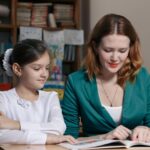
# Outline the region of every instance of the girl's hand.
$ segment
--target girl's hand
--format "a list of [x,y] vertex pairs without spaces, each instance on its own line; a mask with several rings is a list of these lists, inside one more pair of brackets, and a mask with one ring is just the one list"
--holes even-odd
[[150,128],[145,126],[140,126],[136,127],[133,131],[133,133],[131,137],[132,140],[142,142],[150,142]]
[[48,134],[47,140],[46,144],[58,144],[64,142],[70,142],[68,143],[73,144],[77,143],[77,140],[71,136],[69,135],[58,135]]
[[0,113],[0,129],[13,129],[20,130],[20,125],[19,121],[17,121],[10,119],[7,117],[1,112]]
[[122,125],[119,125],[119,126],[110,132],[106,134],[103,136],[101,137],[104,139],[115,139],[124,140],[128,138],[132,133],[132,131]]

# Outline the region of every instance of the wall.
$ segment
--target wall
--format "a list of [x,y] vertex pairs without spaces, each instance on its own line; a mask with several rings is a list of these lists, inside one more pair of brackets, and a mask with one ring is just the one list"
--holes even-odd
[[[117,13],[126,16],[132,23],[138,33],[139,36],[141,41],[142,50],[141,54],[142,53],[144,64],[149,70],[150,72],[150,0],[107,0],[89,0],[89,30],[88,28],[89,32],[94,26],[97,21],[104,15],[108,13]],[[87,28],[85,25],[84,27],[86,30],[87,32]],[[86,5],[83,6],[87,7]]]

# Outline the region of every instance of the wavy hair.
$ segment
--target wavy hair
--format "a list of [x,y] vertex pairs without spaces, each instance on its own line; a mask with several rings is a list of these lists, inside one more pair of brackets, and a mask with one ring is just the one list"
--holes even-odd
[[140,52],[141,47],[140,46],[140,41],[138,36],[134,28],[128,19],[123,16],[115,14],[109,14],[104,16],[99,20],[95,26],[91,34],[87,43],[87,53],[84,60],[82,66],[86,69],[88,74],[88,78],[91,79],[93,78],[93,75],[101,75],[101,64],[98,56],[95,49],[99,46],[103,37],[109,35],[116,33],[115,34],[123,35],[127,36],[130,40],[130,48],[128,56],[123,66],[118,72],[118,81],[117,81],[119,85],[123,86],[126,80],[128,80],[132,82],[134,81],[136,76],[142,65],[142,60]]

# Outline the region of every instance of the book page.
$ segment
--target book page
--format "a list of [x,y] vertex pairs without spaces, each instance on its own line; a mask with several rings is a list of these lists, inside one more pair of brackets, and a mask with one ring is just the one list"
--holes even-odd
[[26,39],[30,38],[31,39],[35,39],[42,40],[42,28],[32,27],[26,27],[20,26],[20,32],[19,39],[20,41]]
[[[64,143],[58,144],[61,146],[67,148],[76,150],[75,149],[77,150],[78,149],[86,149],[95,148],[99,146],[104,146],[108,144],[114,143],[116,141],[112,140],[104,140],[94,139],[90,139],[92,140],[79,141],[78,143],[74,144],[70,144],[66,142]],[[121,146],[124,147],[126,146]],[[118,142],[117,140],[116,142]]]
[[107,148],[123,148],[138,147],[150,146],[150,143],[139,142],[128,140],[104,140],[94,139],[91,139],[87,140],[80,141],[76,144],[70,144],[66,142],[67,143],[62,143],[59,145],[67,148],[76,150],[79,149],[93,149],[104,148],[102,149]]
[[74,45],[83,45],[84,43],[84,41],[83,30],[68,29],[65,29],[64,32],[64,40],[65,44]]

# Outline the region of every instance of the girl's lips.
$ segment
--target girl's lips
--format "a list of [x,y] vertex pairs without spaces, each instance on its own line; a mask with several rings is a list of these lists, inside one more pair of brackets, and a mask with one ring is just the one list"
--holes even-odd
[[108,63],[111,68],[115,68],[119,65],[118,64],[112,63]]

